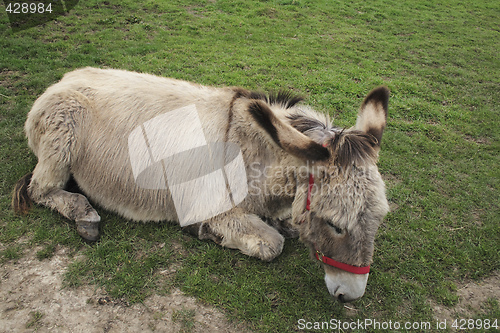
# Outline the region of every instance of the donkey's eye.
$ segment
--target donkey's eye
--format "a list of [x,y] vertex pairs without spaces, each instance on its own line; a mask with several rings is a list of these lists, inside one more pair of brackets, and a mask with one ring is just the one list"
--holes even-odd
[[343,232],[344,231],[340,228],[334,225],[332,222],[328,221],[326,223],[338,234],[342,234]]

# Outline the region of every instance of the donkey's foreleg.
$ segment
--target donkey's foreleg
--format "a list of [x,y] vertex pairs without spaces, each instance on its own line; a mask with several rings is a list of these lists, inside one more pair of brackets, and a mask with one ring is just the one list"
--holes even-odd
[[284,243],[284,238],[279,232],[264,222],[256,215],[246,213],[239,209],[234,209],[209,220],[188,227],[189,231],[195,234],[201,239],[210,239],[223,246],[231,248],[238,249],[246,255],[253,256],[265,261],[270,261],[279,255],[282,251]]

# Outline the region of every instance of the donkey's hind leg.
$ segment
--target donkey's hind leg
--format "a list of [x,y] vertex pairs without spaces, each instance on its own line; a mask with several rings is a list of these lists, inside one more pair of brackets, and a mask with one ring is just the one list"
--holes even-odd
[[84,108],[75,98],[61,98],[42,107],[52,110],[50,114],[38,117],[37,112],[43,114],[39,109],[35,110],[33,116],[28,118],[26,129],[33,148],[38,158],[38,162],[35,168],[27,191],[30,199],[39,204],[44,205],[56,210],[69,219],[75,220],[78,233],[85,239],[91,241],[97,240],[99,236],[98,228],[99,216],[89,203],[86,197],[81,194],[68,192],[63,189],[70,177],[71,157],[75,157],[75,130],[76,124],[75,119]]
[[206,221],[187,227],[188,231],[195,234],[201,239],[210,239],[223,246],[236,249],[247,255],[257,257],[265,261],[270,261],[279,255],[282,251],[284,243],[284,238],[279,232],[261,220],[258,216],[244,212],[237,208]]
[[81,237],[89,241],[96,241],[99,237],[98,224],[100,217],[88,201],[86,197],[81,194],[69,192],[63,189],[70,176],[69,167],[60,164],[55,154],[47,157],[40,153],[38,163],[34,169],[33,174],[28,190],[29,195],[32,200],[37,203],[51,208],[57,211],[67,218],[76,222],[77,230]]

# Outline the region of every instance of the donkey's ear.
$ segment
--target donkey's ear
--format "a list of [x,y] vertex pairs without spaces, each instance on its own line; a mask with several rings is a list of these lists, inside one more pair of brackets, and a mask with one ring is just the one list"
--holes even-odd
[[273,112],[265,102],[257,100],[253,100],[248,107],[248,111],[254,120],[272,139],[277,145],[287,152],[302,159],[314,161],[325,160],[329,159],[330,155],[328,149],[324,147],[307,136],[297,130],[290,125],[280,120]]
[[364,100],[360,109],[355,127],[355,129],[362,131],[371,135],[377,139],[377,144],[379,147],[386,124],[389,96],[390,93],[388,87],[382,86],[371,91]]

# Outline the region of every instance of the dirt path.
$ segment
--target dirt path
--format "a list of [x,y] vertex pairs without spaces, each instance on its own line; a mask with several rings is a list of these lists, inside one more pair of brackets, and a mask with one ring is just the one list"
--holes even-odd
[[479,282],[471,282],[458,287],[457,293],[458,299],[458,303],[453,307],[447,307],[430,302],[433,309],[435,318],[440,321],[446,320],[451,325],[456,319],[469,319],[473,318],[478,314],[484,312],[484,307],[489,298],[492,298],[500,301],[500,272],[497,271],[487,278]]
[[[123,301],[111,299],[104,290],[89,286],[77,288],[62,288],[63,275],[70,261],[65,248],[58,248],[52,258],[41,261],[35,258],[36,249],[31,250],[29,254],[18,260],[9,262],[0,266],[0,332],[126,332],[215,332],[219,333],[250,332],[246,328],[229,322],[221,312],[214,308],[200,304],[193,298],[187,296],[175,288],[169,296],[152,295],[141,304],[130,305]],[[472,282],[458,288],[459,303],[451,308],[431,303],[437,321],[446,319],[449,323],[458,318],[469,318],[480,312],[488,298],[492,297],[500,300],[500,274],[497,272],[481,282]]]
[[70,261],[64,248],[60,248],[50,260],[40,261],[34,257],[35,251],[15,262],[8,262],[0,267],[0,332],[154,332],[242,332],[247,330],[229,322],[221,312],[216,309],[199,304],[194,298],[185,296],[180,290],[174,289],[170,295],[166,296],[155,295],[148,298],[141,304],[130,305],[125,302],[111,300],[103,290],[88,286],[77,288],[62,288],[62,280],[64,272]]

